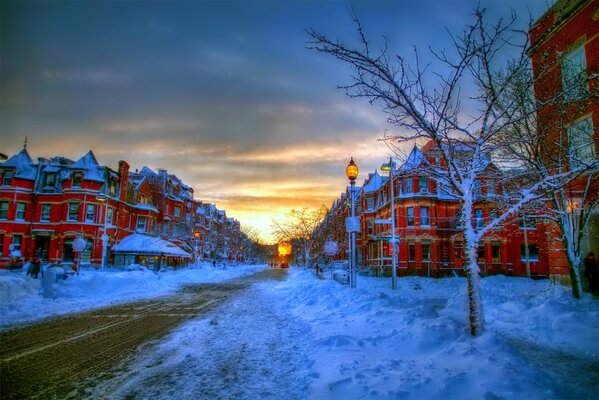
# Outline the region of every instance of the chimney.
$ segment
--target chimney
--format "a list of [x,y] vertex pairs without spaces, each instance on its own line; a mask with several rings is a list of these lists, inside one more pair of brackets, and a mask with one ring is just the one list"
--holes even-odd
[[120,189],[119,198],[122,201],[126,201],[127,199],[128,175],[129,169],[130,168],[129,164],[125,161],[121,160],[119,163],[118,176],[119,174],[119,185]]

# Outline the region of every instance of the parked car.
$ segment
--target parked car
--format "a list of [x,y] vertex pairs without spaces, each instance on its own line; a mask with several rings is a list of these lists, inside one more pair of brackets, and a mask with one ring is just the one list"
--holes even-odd
[[281,262],[280,264],[280,268],[288,268],[289,266],[287,262]]

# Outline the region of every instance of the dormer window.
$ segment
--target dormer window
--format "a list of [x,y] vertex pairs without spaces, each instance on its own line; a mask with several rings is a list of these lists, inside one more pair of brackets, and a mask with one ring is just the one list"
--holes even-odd
[[81,187],[82,174],[81,172],[77,172],[72,174],[72,187]]
[[110,193],[112,196],[116,196],[117,188],[117,183],[115,179],[111,179],[110,182]]
[[6,169],[8,170],[4,170],[2,178],[2,185],[5,186],[11,186],[13,175],[14,177],[14,170]]
[[47,173],[45,177],[44,185],[47,187],[55,187],[56,179],[56,174],[54,173]]
[[174,209],[174,217],[179,218],[181,214],[181,208],[179,206],[175,206]]

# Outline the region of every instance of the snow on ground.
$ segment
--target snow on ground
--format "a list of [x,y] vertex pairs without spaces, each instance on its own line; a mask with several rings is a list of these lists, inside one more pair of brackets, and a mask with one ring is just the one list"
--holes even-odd
[[25,268],[11,271],[0,270],[0,329],[14,325],[106,306],[129,301],[161,296],[173,293],[187,283],[215,282],[250,274],[268,267],[264,265],[244,265],[213,268],[210,263],[204,263],[201,268],[193,268],[155,273],[143,268],[133,271],[112,270],[104,272],[84,269],[79,276],[70,277],[53,285],[51,293],[44,289],[41,279],[36,280],[25,276]]
[[[147,347],[118,377],[104,382],[89,394],[89,398],[182,399],[359,399],[595,399],[599,388],[599,301],[586,294],[577,302],[568,289],[548,282],[498,276],[482,279],[482,289],[487,330],[474,339],[468,333],[466,317],[466,284],[463,278],[431,279],[416,277],[398,279],[398,289],[392,292],[389,279],[359,277],[357,290],[328,279],[318,279],[313,272],[292,268],[286,280],[260,282],[234,297],[207,316],[183,324],[157,344]],[[2,317],[8,309],[11,321],[20,321],[19,312],[30,318],[28,307],[40,307],[43,302],[53,302],[65,312],[67,302],[81,302],[72,311],[99,304],[131,298],[147,297],[173,291],[184,282],[225,279],[234,274],[250,273],[256,266],[216,271],[207,268],[158,274],[127,272],[109,274],[91,273],[64,283],[56,299],[43,299],[29,282],[5,284],[7,274],[0,275]],[[5,292],[5,287],[20,296],[19,302]]]

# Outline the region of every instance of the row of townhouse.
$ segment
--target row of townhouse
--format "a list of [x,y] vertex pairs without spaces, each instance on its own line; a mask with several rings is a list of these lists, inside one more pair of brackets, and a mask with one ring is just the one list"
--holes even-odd
[[8,268],[11,254],[20,254],[25,261],[35,257],[54,263],[69,263],[74,261],[73,241],[80,236],[87,241],[87,247],[81,254],[81,261],[99,266],[104,259],[119,266],[131,261],[111,254],[111,248],[133,233],[141,233],[169,240],[195,257],[239,256],[226,248],[228,244],[233,250],[242,236],[239,223],[214,206],[194,199],[194,190],[185,184],[176,176],[162,169],[155,172],[147,167],[132,172],[127,162],[120,160],[117,171],[99,163],[91,150],[77,161],[61,157],[40,158],[34,163],[25,147],[19,152],[0,164],[0,268]]
[[[532,26],[530,56],[533,68],[535,96],[542,106],[537,113],[537,131],[545,137],[540,149],[546,159],[568,159],[573,151],[576,159],[592,163],[599,156],[599,106],[597,101],[599,70],[599,0],[559,0]],[[391,225],[376,223],[391,218],[391,203],[395,212],[396,235],[400,240],[398,255],[398,273],[438,276],[460,271],[463,264],[463,238],[461,232],[458,203],[440,182],[423,172],[437,163],[434,144],[429,143],[421,148],[414,147],[406,162],[394,170],[394,192],[391,196],[389,177],[372,172],[358,190],[362,231],[357,237],[358,265],[377,270],[391,270],[390,240]],[[555,224],[525,211],[485,237],[478,251],[478,260],[483,274],[504,273],[524,276],[528,267],[532,275],[563,277],[568,275],[566,255]],[[599,251],[599,211],[596,206],[599,193],[599,180],[596,173],[581,177],[567,188],[569,205],[585,209],[588,217],[582,243],[583,253]],[[318,230],[320,234],[341,244],[337,258],[347,258],[348,240],[344,221],[348,214],[349,188],[333,204]],[[480,186],[481,196],[474,209],[475,224],[483,225],[497,215],[497,206],[489,198],[493,190],[502,190],[482,178]]]
[[[393,196],[389,176],[383,176],[377,171],[369,174],[362,186],[356,189],[357,214],[361,222],[361,230],[356,239],[357,265],[375,272],[390,273],[392,263],[391,224],[382,222],[391,220],[391,203],[394,207],[395,233],[399,241],[397,249],[397,272],[401,275],[447,276],[455,272],[460,273],[463,267],[463,240],[459,210],[459,203],[446,187],[427,173],[435,162],[435,147],[431,142],[421,149],[415,146],[404,164],[393,169]],[[515,218],[491,234],[487,235],[478,251],[478,261],[483,274],[503,274],[526,275],[526,263],[533,276],[548,276],[549,243],[544,222],[522,213],[521,218]],[[319,229],[327,237],[340,244],[340,251],[336,258],[346,258],[350,239],[344,228],[349,208],[349,187],[330,209]],[[478,227],[497,217],[497,208],[488,199],[493,193],[494,184],[482,180],[480,184],[480,199],[474,209],[475,223]]]

